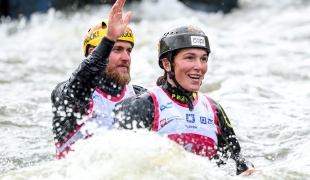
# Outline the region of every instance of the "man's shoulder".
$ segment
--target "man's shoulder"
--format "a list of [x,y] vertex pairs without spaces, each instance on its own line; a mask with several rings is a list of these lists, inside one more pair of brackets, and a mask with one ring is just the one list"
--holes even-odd
[[63,88],[66,83],[66,81],[64,81],[56,85],[54,89],[52,90],[51,95],[51,99],[53,103],[54,103],[54,102],[57,96],[59,99],[59,97],[63,91]]

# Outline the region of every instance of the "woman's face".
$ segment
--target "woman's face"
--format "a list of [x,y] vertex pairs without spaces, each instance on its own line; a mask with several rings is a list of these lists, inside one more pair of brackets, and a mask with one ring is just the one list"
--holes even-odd
[[205,49],[197,48],[188,48],[184,49],[181,49],[174,59],[174,65],[175,77],[178,83],[186,90],[191,92],[198,91],[200,88],[201,83],[204,78],[204,76],[208,69],[208,65],[207,63],[208,59],[208,55]]

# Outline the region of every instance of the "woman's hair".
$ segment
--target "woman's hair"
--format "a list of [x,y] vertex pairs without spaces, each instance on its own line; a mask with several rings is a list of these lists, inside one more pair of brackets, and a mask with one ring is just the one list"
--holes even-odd
[[[156,84],[158,86],[160,86],[164,84],[167,79],[167,72],[165,71],[163,76],[158,77]],[[164,58],[168,58],[169,60],[169,55],[171,58],[171,52],[170,52],[163,54],[160,59],[162,60]]]
[[[171,65],[173,69],[173,65],[174,67],[173,63],[174,64],[173,61],[176,55],[180,52],[180,49],[172,51],[166,53],[161,56],[161,59],[165,58],[169,59],[170,63],[172,63],[172,65]],[[156,84],[158,86],[163,85],[167,79],[167,72],[165,71],[163,76],[158,77]],[[173,59],[171,62],[170,59],[170,58]]]
[[164,84],[167,79],[167,72],[165,71],[163,76],[158,77],[156,84],[158,86],[160,86]]

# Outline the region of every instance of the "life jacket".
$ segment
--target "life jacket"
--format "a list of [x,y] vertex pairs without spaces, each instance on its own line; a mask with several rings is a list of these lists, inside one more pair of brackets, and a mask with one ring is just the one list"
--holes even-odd
[[147,91],[151,96],[153,100],[155,108],[155,115],[154,120],[153,131],[155,131],[162,136],[166,136],[170,139],[183,146],[186,150],[202,156],[206,156],[212,159],[216,152],[216,148],[218,140],[216,136],[220,133],[220,129],[218,125],[218,119],[215,108],[211,101],[211,99],[198,92],[193,103],[194,108],[193,111],[190,111],[187,104],[183,104],[177,101],[170,96],[163,88],[159,87],[155,87],[150,89]]
[[59,159],[64,158],[67,153],[73,150],[69,147],[78,140],[83,138],[85,139],[91,136],[95,132],[97,128],[102,127],[108,129],[112,129],[114,122],[113,115],[112,115],[115,104],[120,101],[136,94],[132,85],[128,84],[124,88],[122,92],[119,96],[112,96],[107,94],[100,90],[101,89],[96,88],[92,95],[91,103],[86,113],[83,117],[79,125],[75,129],[74,131],[70,133],[66,140],[60,143],[56,143],[56,158]]

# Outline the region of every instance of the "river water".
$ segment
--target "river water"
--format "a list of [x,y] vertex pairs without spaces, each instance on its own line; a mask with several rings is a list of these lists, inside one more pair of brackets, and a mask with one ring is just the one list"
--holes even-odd
[[[209,69],[200,90],[221,103],[229,117],[242,146],[243,155],[264,172],[248,177],[252,179],[310,179],[310,155],[309,151],[310,125],[310,51],[306,48],[310,48],[310,2],[305,0],[271,0],[265,1],[255,0],[239,0],[240,7],[229,14],[200,12],[190,9],[175,0],[144,1],[137,5],[126,5],[125,10],[134,12],[130,24],[135,34],[135,47],[132,53],[132,82],[148,88],[154,86],[157,77],[163,74],[157,63],[157,45],[159,37],[169,29],[177,25],[190,24],[200,27],[208,35],[212,51],[209,62]],[[0,25],[0,136],[0,179],[234,179],[239,177],[230,176],[231,162],[221,170],[205,159],[186,152],[174,143],[147,131],[105,131],[87,140],[76,144],[77,151],[63,161],[55,161],[52,128],[52,112],[50,98],[51,91],[58,83],[67,79],[83,58],[82,46],[83,38],[89,27],[103,18],[107,18],[111,6],[102,5],[97,7],[89,6],[74,12],[62,12],[51,9],[47,14],[34,14],[30,20],[11,21],[3,19]]]

